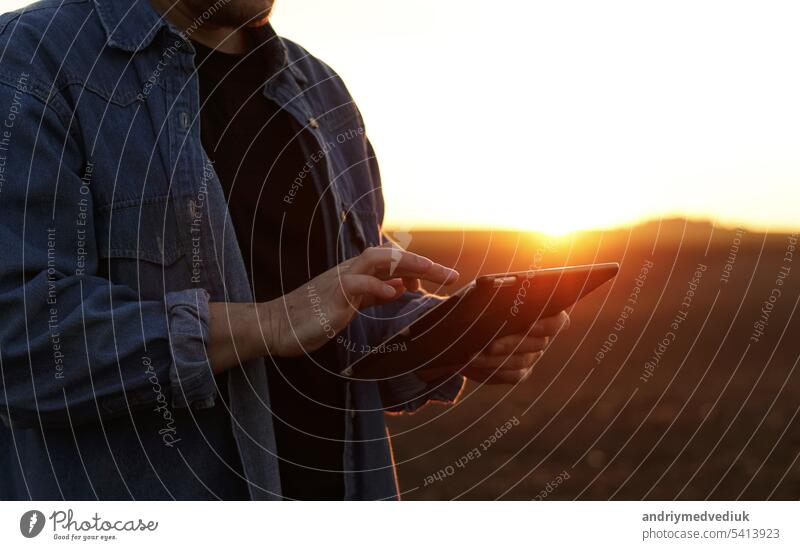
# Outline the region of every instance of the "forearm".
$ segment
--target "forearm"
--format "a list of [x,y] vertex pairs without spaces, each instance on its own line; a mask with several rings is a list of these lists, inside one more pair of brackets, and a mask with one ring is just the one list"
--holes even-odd
[[277,301],[260,303],[240,303],[210,302],[209,307],[209,331],[208,358],[214,374],[218,374],[255,358],[278,354],[276,336],[280,330],[281,317]]

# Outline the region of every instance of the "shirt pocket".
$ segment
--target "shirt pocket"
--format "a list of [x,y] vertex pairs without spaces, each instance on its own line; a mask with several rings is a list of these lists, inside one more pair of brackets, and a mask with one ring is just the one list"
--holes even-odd
[[165,274],[172,269],[183,255],[177,235],[175,215],[168,196],[156,196],[135,200],[124,200],[101,206],[96,213],[95,223],[100,273],[114,283],[126,285],[139,291],[143,298],[161,298],[167,289],[165,285]]

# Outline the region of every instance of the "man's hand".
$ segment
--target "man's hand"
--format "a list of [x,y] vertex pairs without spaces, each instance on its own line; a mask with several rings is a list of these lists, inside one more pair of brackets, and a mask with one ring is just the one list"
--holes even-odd
[[467,365],[462,373],[468,378],[481,383],[496,384],[513,384],[523,381],[529,377],[535,364],[549,344],[550,338],[569,326],[569,316],[563,311],[557,315],[538,320],[527,334],[511,335],[499,338],[491,343],[484,352],[475,356]]
[[418,289],[422,280],[444,285],[453,284],[458,278],[458,273],[429,259],[390,245],[368,249],[358,256],[342,263],[320,275],[301,287],[271,302],[265,303],[259,311],[259,320],[268,335],[268,354],[282,356],[297,356],[314,351],[331,339],[347,325],[358,310],[378,304],[391,302],[401,296],[405,291]]

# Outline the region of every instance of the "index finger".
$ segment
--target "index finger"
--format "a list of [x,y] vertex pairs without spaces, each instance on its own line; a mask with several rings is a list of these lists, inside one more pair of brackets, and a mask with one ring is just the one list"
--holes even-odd
[[356,273],[370,274],[383,279],[402,277],[410,277],[417,278],[440,284],[450,284],[458,280],[458,272],[417,254],[394,247],[375,247],[365,250],[351,265],[351,272]]

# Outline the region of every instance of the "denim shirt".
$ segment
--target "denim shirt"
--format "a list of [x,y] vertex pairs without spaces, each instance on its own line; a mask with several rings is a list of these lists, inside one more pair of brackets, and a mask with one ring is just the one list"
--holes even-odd
[[[218,388],[207,359],[209,301],[251,302],[250,287],[220,184],[200,143],[198,87],[189,37],[166,22],[145,0],[50,0],[0,16],[0,311],[4,312],[0,330],[0,499],[88,499],[225,498],[225,488],[239,477],[245,480],[249,499],[280,499],[280,485],[264,359],[250,361],[228,371],[224,388]],[[330,267],[383,241],[380,229],[384,210],[378,168],[359,112],[339,76],[296,44],[278,37],[268,24],[256,30],[259,40],[275,41],[275,72],[263,88],[265,96],[281,105],[304,127],[299,139],[309,163],[287,189],[286,202],[300,192],[318,192],[327,235]],[[383,382],[348,382],[345,457],[345,499],[393,499],[398,495],[384,411],[413,411],[430,400],[454,401],[464,384],[460,375],[426,384],[412,373]],[[436,297],[408,292],[396,302],[358,315],[338,338],[340,369],[436,303]],[[231,438],[234,457],[228,457],[214,436]],[[223,431],[213,423],[225,418]]]

